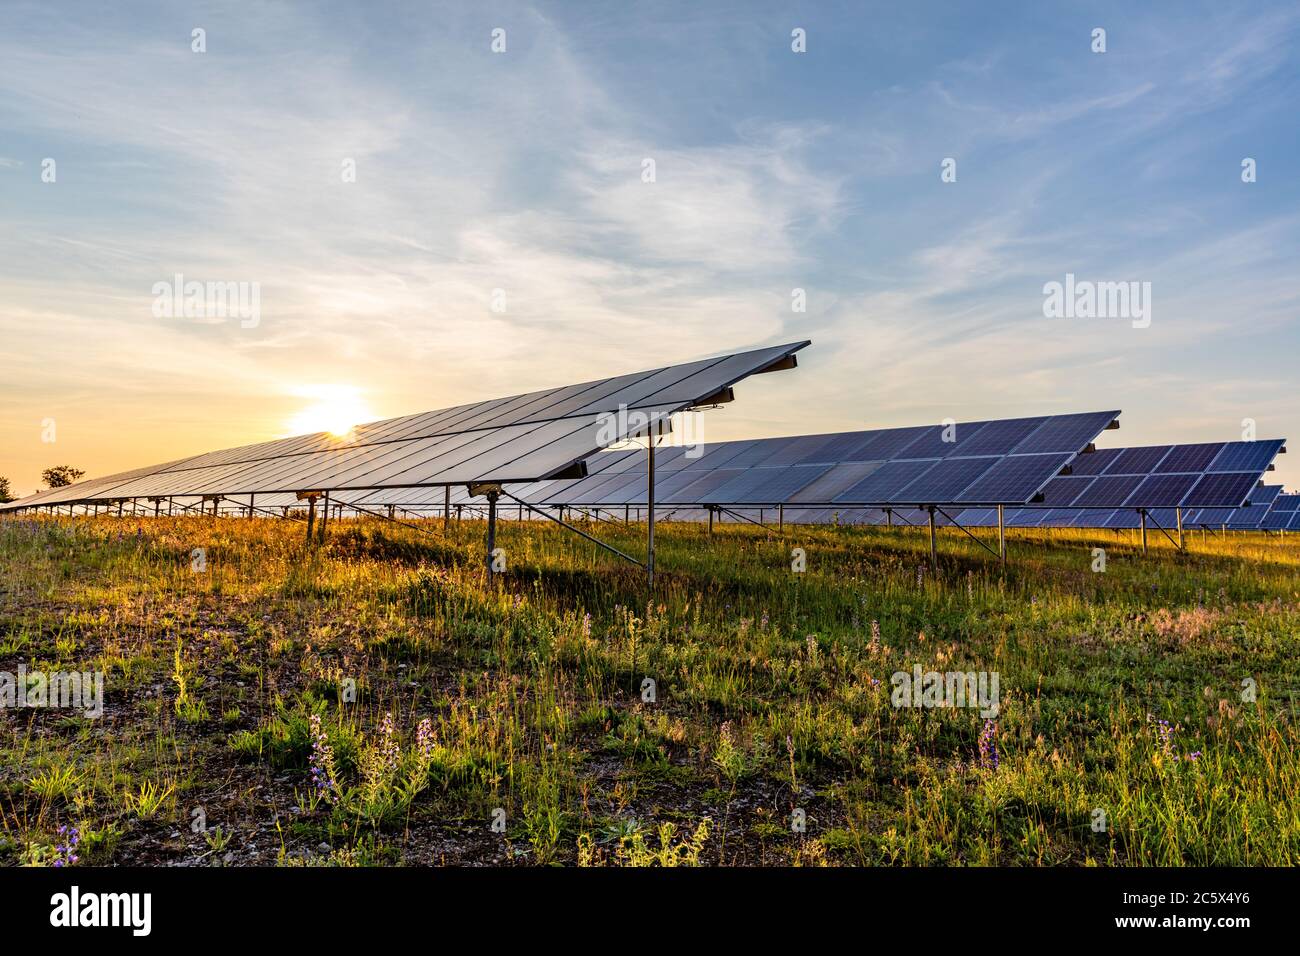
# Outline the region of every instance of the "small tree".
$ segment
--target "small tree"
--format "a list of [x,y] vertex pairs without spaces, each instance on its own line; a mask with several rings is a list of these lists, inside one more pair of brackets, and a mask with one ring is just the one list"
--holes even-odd
[[43,471],[42,478],[50,489],[65,487],[74,483],[84,475],[85,471],[66,465],[59,465]]
[[13,496],[9,479],[0,475],[0,503],[6,503],[15,500]]

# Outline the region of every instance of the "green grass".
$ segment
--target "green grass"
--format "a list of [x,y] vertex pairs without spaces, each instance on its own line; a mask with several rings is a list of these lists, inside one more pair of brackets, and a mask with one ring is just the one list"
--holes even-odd
[[[1144,557],[1130,532],[1012,531],[1006,569],[966,536],[943,532],[938,568],[928,568],[928,540],[916,529],[721,526],[661,525],[657,533],[658,583],[649,600],[641,571],[548,523],[503,523],[497,536],[509,569],[492,592],[482,580],[483,524],[426,522],[421,532],[374,520],[334,523],[325,548],[306,549],[297,521],[198,518],[0,519],[0,669],[104,671],[104,716],[61,710],[0,711],[0,863],[48,862],[65,824],[86,835],[84,862],[125,864],[500,865],[1293,865],[1300,860],[1300,743],[1292,694],[1300,695],[1300,548],[1292,538],[1191,536],[1181,554],[1161,537]],[[919,664],[923,670],[997,672],[1002,696],[995,726],[970,709],[894,708],[889,677]],[[643,549],[643,528],[601,522],[590,529],[631,554]],[[334,789],[319,791],[310,771],[316,740],[332,750]],[[992,734],[998,764],[981,755],[980,732]],[[807,551],[807,572],[790,570],[794,547]],[[1092,572],[1094,547],[1107,549],[1106,573]],[[206,548],[206,571],[192,571],[191,551]],[[654,680],[654,702],[641,699],[645,679]]]

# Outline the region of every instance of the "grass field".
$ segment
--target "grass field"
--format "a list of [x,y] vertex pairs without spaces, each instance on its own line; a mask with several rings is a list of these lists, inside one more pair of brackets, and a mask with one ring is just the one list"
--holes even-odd
[[[1143,557],[1129,532],[1013,532],[1006,570],[968,539],[943,531],[938,569],[928,568],[928,543],[919,531],[723,525],[711,541],[702,525],[660,526],[658,589],[648,602],[641,572],[552,525],[503,523],[498,537],[508,565],[494,594],[482,582],[482,523],[414,530],[373,520],[334,522],[324,548],[308,549],[297,521],[194,518],[0,519],[0,671],[102,671],[106,676],[102,717],[65,709],[0,709],[0,863],[174,865],[791,865],[1251,865],[1300,863],[1300,736],[1290,694],[1300,695],[1300,547],[1289,538],[1189,536],[1186,554],[1159,537]],[[969,708],[893,707],[891,674],[921,670],[996,672],[1001,692],[996,720]],[[600,523],[593,531],[638,554],[644,529]],[[805,549],[808,570],[792,572],[792,548]],[[1106,549],[1105,572],[1093,571],[1096,547]]]

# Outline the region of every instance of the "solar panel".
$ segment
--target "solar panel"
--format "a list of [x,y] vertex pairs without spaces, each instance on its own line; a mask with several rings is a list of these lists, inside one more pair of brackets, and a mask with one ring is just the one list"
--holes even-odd
[[897,492],[895,497],[923,503],[952,501],[967,487],[1000,460],[996,457],[970,458],[963,457],[943,460]]
[[1071,465],[1072,474],[1079,476],[1095,476],[1100,474],[1126,449],[1114,448],[1112,449],[1101,449],[1078,455]]
[[792,495],[789,500],[792,503],[814,503],[832,501],[841,494],[881,467],[883,462],[852,462],[832,466],[822,476]]
[[1250,473],[1210,473],[1202,476],[1183,500],[1183,506],[1220,506],[1237,507],[1246,502],[1257,483],[1257,475]]
[[868,476],[841,494],[835,497],[833,501],[865,504],[889,502],[898,500],[897,495],[905,486],[938,464],[933,460],[925,460],[917,461],[907,460],[887,462]]
[[1201,472],[1223,449],[1225,443],[1209,443],[1205,444],[1175,446],[1154,470],[1158,473],[1189,472]]
[[1195,475],[1153,475],[1146,478],[1122,504],[1132,507],[1154,507],[1182,501],[1196,481]]
[[755,504],[780,503],[787,501],[793,495],[829,470],[829,465],[809,465],[784,468],[745,469],[733,480],[698,499],[700,503],[739,504],[751,503]]
[[955,497],[958,503],[1028,502],[1071,458],[1065,454],[1035,454],[1031,455],[1018,455],[1001,459],[980,478]]
[[1110,425],[1114,418],[1108,413],[1085,413],[1055,416],[1045,422],[1014,448],[1015,455],[1055,452],[1076,453],[1089,444],[1099,433]]
[[[1059,447],[1079,446],[1056,454],[1014,452],[1022,461],[1011,471],[998,472],[1016,477],[991,486],[990,494],[1032,486],[1029,497],[1046,483],[1080,450],[1116,418],[1118,411],[936,426],[919,426],[870,431],[710,444],[692,461],[682,460],[681,453],[667,465],[656,465],[662,480],[679,471],[709,471],[720,467],[762,470],[779,466],[829,466],[818,477],[770,504],[818,504],[830,502],[865,505],[953,504],[964,500],[963,490],[999,465],[1002,454],[971,455],[978,448]],[[795,483],[765,484],[758,479],[744,483],[734,483],[710,490],[708,503],[729,504],[758,503],[781,488],[794,488]],[[593,500],[583,489],[583,481],[573,481],[570,486],[582,502]],[[632,460],[611,467],[643,469],[644,465]],[[1007,504],[1027,503],[1028,497],[1017,500],[989,502]],[[564,496],[554,489],[549,495],[553,502]],[[596,474],[610,469],[597,467]]]
[[1236,442],[1228,444],[1206,470],[1212,472],[1261,472],[1266,469],[1279,452],[1284,443],[1281,439],[1249,442]]
[[116,481],[81,482],[42,496],[42,503],[92,500],[88,496],[129,498],[156,495],[231,494],[373,488],[391,485],[439,485],[486,481],[523,483],[553,477],[612,443],[624,440],[645,424],[708,399],[745,377],[775,367],[787,367],[786,360],[809,343],[801,342],[726,356],[361,425],[346,437],[315,434],[227,449],[116,476]]
[[1172,450],[1172,446],[1162,446],[1127,448],[1122,451],[1105,471],[1107,476],[1118,475],[1149,474],[1154,472],[1162,459]]

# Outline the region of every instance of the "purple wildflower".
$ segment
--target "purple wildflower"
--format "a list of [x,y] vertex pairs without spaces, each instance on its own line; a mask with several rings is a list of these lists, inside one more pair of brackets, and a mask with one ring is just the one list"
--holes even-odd
[[428,717],[420,721],[417,730],[417,748],[422,759],[427,760],[431,758],[434,745],[434,739],[431,721]]
[[997,725],[993,720],[986,720],[979,738],[979,761],[982,768],[997,770],[999,763],[999,758],[996,739]]
[[312,741],[312,751],[310,768],[313,786],[316,793],[328,800],[333,798],[339,788],[335,777],[334,756],[333,750],[321,726],[319,714],[312,714],[310,718],[310,730]]
[[74,864],[80,860],[76,852],[80,839],[79,830],[75,827],[64,825],[59,828],[58,832],[61,842],[56,845],[55,850],[56,856],[53,862],[54,867],[62,867]]

